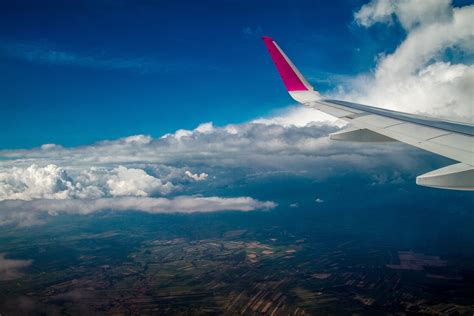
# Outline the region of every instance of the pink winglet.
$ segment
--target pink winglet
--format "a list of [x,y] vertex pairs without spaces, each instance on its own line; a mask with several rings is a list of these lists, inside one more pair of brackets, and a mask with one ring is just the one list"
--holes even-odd
[[288,91],[307,91],[308,89],[301,80],[295,72],[292,67],[287,60],[280,50],[276,45],[272,38],[265,36],[264,35],[263,40],[269,52],[286,87]]

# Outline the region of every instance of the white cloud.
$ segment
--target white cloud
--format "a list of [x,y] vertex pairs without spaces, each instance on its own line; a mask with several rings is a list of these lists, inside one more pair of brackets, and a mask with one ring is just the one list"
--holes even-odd
[[9,200],[0,202],[2,209],[12,210],[11,209],[26,211],[44,211],[52,213],[61,213],[59,212],[86,214],[108,209],[120,211],[137,210],[150,213],[181,213],[204,212],[210,212],[226,210],[247,211],[258,209],[271,209],[277,206],[275,203],[270,201],[262,202],[249,197],[233,197],[229,198],[215,197],[189,196],[179,196],[174,198],[126,197],[110,198],[88,199],[57,200],[39,199],[29,201]]
[[0,252],[0,281],[6,281],[16,279],[22,276],[21,269],[28,267],[32,264],[32,260],[21,260],[9,259],[5,258],[5,254]]
[[61,146],[54,144],[44,144],[39,147],[43,150],[48,150],[58,148]]
[[185,173],[188,177],[196,181],[202,181],[207,179],[208,178],[208,174],[207,173],[193,174],[191,171],[187,170],[186,169]]
[[0,172],[0,200],[7,199],[18,199],[27,200],[35,198],[40,198],[63,199],[70,197],[72,193],[76,190],[75,184],[68,176],[64,169],[62,169],[53,164],[42,167],[33,164],[26,168],[20,168],[14,167],[10,169],[5,169]]
[[[86,146],[67,148],[58,146],[45,151],[40,148],[25,150],[0,150],[0,155],[8,159],[0,160],[0,199],[15,198],[29,199],[36,198],[93,198],[128,195],[143,196],[163,195],[185,190],[194,183],[187,181],[190,177],[203,179],[212,172],[216,177],[208,184],[220,183],[251,174],[265,174],[275,172],[286,172],[300,174],[320,179],[339,173],[333,168],[370,170],[390,163],[405,169],[417,166],[415,156],[420,152],[414,151],[407,153],[404,146],[395,144],[385,145],[350,144],[330,141],[327,135],[340,129],[336,126],[317,122],[298,127],[294,125],[249,122],[248,123],[208,128],[206,132],[191,130],[185,138],[176,134],[168,134],[164,137],[148,140],[144,142],[128,142],[129,138],[105,141]],[[66,183],[61,185],[42,185],[37,188],[30,188],[23,175],[29,167],[53,179],[49,183]],[[200,170],[199,175],[192,173],[191,170]]]
[[213,123],[211,122],[207,122],[201,124],[193,130],[189,130],[181,129],[177,130],[175,133],[171,133],[163,135],[162,138],[173,138],[179,140],[180,140],[185,137],[192,137],[193,135],[200,134],[207,134],[211,133],[214,129]]
[[208,123],[203,123],[198,126],[194,131],[200,133],[211,133],[214,129],[213,123],[211,122],[206,122]]
[[324,200],[318,197],[319,198],[316,198],[315,202],[319,204],[324,202]]
[[152,141],[152,137],[148,135],[134,135],[132,136],[131,136],[123,138],[123,141],[127,143],[147,144]]
[[163,136],[164,138],[171,137],[175,137],[177,139],[181,139],[183,137],[188,137],[192,135],[193,134],[192,131],[182,129],[178,129],[174,134],[167,134]]
[[281,153],[285,155],[271,158],[283,160],[286,154],[304,154],[317,156],[322,153],[313,150],[333,147],[333,143],[327,142],[326,134],[339,129],[336,127],[319,123],[303,127],[289,126],[274,124],[261,124],[252,122],[209,129],[204,133],[198,130],[188,131],[183,138],[183,133],[168,134],[160,138],[152,140],[148,143],[131,143],[121,139],[101,142],[87,146],[67,148],[59,147],[45,151],[40,149],[22,150],[6,150],[0,151],[1,156],[8,158],[0,162],[0,169],[9,172],[14,166],[27,168],[33,164],[44,166],[52,163],[66,169],[69,173],[73,169],[83,170],[92,167],[102,168],[112,166],[117,167],[121,165],[126,166],[151,164],[178,167],[182,165],[192,166],[201,163],[206,166],[213,164],[222,165],[241,165],[250,160],[256,160],[265,164],[271,161],[264,155]]
[[358,23],[368,28],[375,23],[379,22],[386,23],[392,23],[394,15],[403,27],[408,30],[418,26],[422,24],[426,24],[448,20],[452,16],[451,0],[425,0],[421,1],[411,0],[372,0],[355,13],[355,18]]
[[0,168],[0,200],[11,199],[29,200],[34,199],[53,199],[94,198],[109,196],[140,196],[163,195],[171,193],[176,187],[170,182],[165,182],[147,174],[144,170],[119,166],[115,168],[84,168],[75,176],[69,175],[66,170],[53,164],[43,167],[33,164],[27,167]]
[[[60,200],[42,199],[36,199],[28,201],[16,200],[8,200],[0,201],[0,225],[11,224],[18,224],[22,226],[26,226],[42,222],[37,222],[42,214],[56,215],[61,213],[76,214],[88,214],[102,210],[125,211],[138,211],[155,214],[160,213],[185,213],[204,212],[227,211],[250,211],[260,209],[271,209],[277,207],[276,203],[269,201],[259,201],[249,197],[233,197],[229,198],[217,197],[185,196],[179,196],[171,199],[167,198],[135,197],[124,197],[89,199],[64,199]],[[26,217],[27,221],[23,221]]]
[[107,184],[110,190],[110,194],[113,196],[148,196],[155,193],[166,194],[170,193],[174,187],[170,182],[164,183],[160,180],[147,174],[144,170],[140,169],[128,168],[121,166],[113,170],[114,174],[107,180]]
[[[373,0],[355,13],[355,19],[362,26],[369,27],[375,23],[391,23],[395,17],[407,31],[406,38],[393,53],[380,57],[374,72],[356,77],[347,84],[336,96],[360,102],[410,112],[425,113],[452,119],[473,122],[472,102],[474,87],[474,66],[465,62],[474,56],[474,33],[472,25],[474,18],[474,5],[454,9],[449,0],[428,0],[424,1],[406,0],[399,1],[391,0]],[[446,55],[448,49],[451,54],[462,56],[453,62]]]
[[268,117],[255,119],[251,122],[253,123],[269,125],[280,125],[286,127],[293,126],[300,127],[304,127],[310,124],[315,123],[324,123],[329,125],[333,125],[341,127],[347,124],[343,122],[334,117],[319,111],[306,107],[299,105],[277,111],[274,115]]
[[299,207],[299,203],[295,203],[297,202],[290,204],[290,207],[293,208],[298,208]]

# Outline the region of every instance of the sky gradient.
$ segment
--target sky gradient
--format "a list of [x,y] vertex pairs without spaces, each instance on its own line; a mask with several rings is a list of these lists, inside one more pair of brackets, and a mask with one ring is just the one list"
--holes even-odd
[[2,134],[0,138],[0,148],[25,148],[54,143],[70,146],[138,134],[157,136],[182,128],[191,129],[203,122],[211,121],[218,125],[246,121],[269,113],[272,109],[293,104],[281,84],[261,40],[262,35],[271,35],[284,47],[316,87],[324,92],[338,84],[330,78],[351,75],[374,68],[376,54],[392,51],[402,39],[403,31],[400,27],[392,27],[387,35],[387,26],[379,25],[369,29],[357,27],[352,15],[365,1],[318,2],[310,1],[225,1],[200,3],[177,1],[145,1],[133,2],[87,1],[75,4],[50,1],[46,4],[22,1],[0,5],[0,82],[3,92],[0,96]]

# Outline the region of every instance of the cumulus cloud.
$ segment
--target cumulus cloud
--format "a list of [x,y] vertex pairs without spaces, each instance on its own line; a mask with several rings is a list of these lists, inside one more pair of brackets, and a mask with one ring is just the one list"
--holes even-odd
[[208,134],[214,131],[214,127],[212,122],[208,122],[198,125],[195,129],[191,131],[191,130],[180,129],[178,130],[174,133],[165,134],[162,138],[173,138],[179,140],[180,140],[185,137],[190,137],[194,135],[204,134]]
[[0,252],[0,281],[6,281],[16,279],[22,276],[21,269],[28,267],[32,264],[32,260],[21,260],[9,259],[5,258],[5,254]]
[[186,169],[185,173],[188,177],[196,181],[202,181],[207,179],[208,175],[207,173],[193,174],[191,171],[187,170]]
[[324,200],[318,197],[318,198],[315,199],[315,202],[319,204],[324,202]]
[[110,177],[107,181],[107,184],[110,189],[111,196],[148,196],[156,192],[163,194],[166,194],[172,191],[173,185],[169,182],[165,184],[159,179],[149,175],[142,169],[127,168],[119,165],[119,167],[114,169],[115,174]]
[[82,170],[75,176],[70,176],[66,170],[54,164],[49,164],[43,167],[33,164],[27,167],[0,168],[0,200],[11,199],[29,200],[34,199],[57,199],[90,198],[125,196],[167,195],[176,187],[170,182],[165,182],[147,174],[144,170],[119,166],[115,168],[86,168]]
[[372,0],[355,13],[355,21],[364,27],[369,27],[376,23],[399,23],[406,31],[406,37],[394,52],[379,57],[376,68],[372,73],[359,75],[341,86],[336,96],[361,102],[408,112],[424,113],[473,123],[472,103],[474,87],[474,66],[468,62],[474,55],[474,32],[472,26],[474,15],[474,5],[454,8],[449,0],[428,0],[424,1],[406,0]]
[[341,127],[346,125],[346,123],[334,117],[324,113],[307,107],[297,106],[294,106],[279,110],[275,114],[268,117],[260,118],[251,121],[254,123],[268,125],[278,125],[286,127],[293,126],[300,127],[304,127],[310,124],[317,123],[323,123],[328,125],[332,125],[336,126]]

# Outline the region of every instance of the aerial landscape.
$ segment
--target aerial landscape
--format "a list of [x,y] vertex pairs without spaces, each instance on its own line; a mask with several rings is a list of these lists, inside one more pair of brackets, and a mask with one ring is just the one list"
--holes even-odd
[[[354,314],[407,313],[434,314],[470,314],[474,304],[474,260],[472,230],[473,216],[451,211],[452,223],[462,220],[454,237],[442,229],[449,225],[432,224],[443,215],[438,212],[428,215],[429,209],[416,217],[419,222],[425,221],[431,226],[418,230],[404,222],[408,212],[391,209],[382,216],[374,210],[357,208],[358,216],[325,208],[302,210],[286,210],[256,213],[198,214],[185,217],[127,214],[102,213],[84,218],[56,218],[42,228],[1,231],[2,250],[25,264],[16,269],[17,277],[3,278],[0,293],[3,313],[28,312],[55,314],[89,314],[106,312],[112,314],[224,314],[228,315],[261,313],[272,315]],[[465,248],[449,247],[444,238],[464,244]],[[371,216],[375,217],[370,224],[364,224]],[[305,220],[291,219],[294,215]],[[390,224],[383,216],[391,217]],[[92,223],[103,222],[99,227]]]
[[[464,186],[448,190],[421,185],[420,176],[455,164],[472,173],[472,94],[474,90],[473,2],[460,0],[340,0],[332,2],[300,1],[142,1],[20,1],[0,3],[0,132],[0,315],[474,315],[474,194]],[[392,130],[401,124],[399,112],[411,113],[409,124],[422,123],[411,135],[380,142],[353,142],[328,136],[351,134],[351,127],[373,116],[389,113]],[[316,110],[300,97],[308,93],[329,98]],[[447,147],[429,147],[426,143],[441,136],[451,137]],[[396,112],[371,112],[359,104],[368,104]],[[440,187],[451,185],[463,177],[442,178]],[[369,124],[355,131],[381,131]],[[463,141],[459,150],[457,131]],[[362,134],[365,141],[375,134]]]

